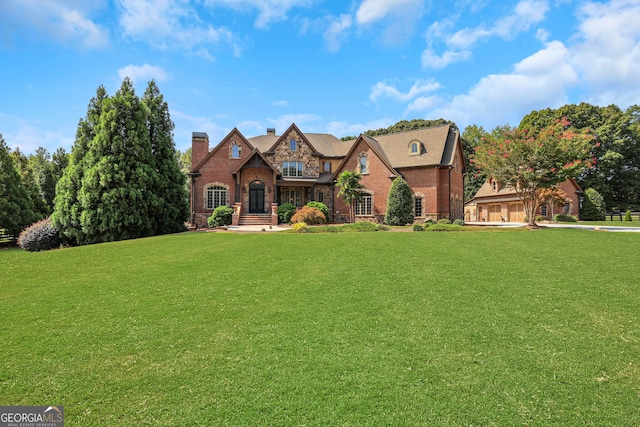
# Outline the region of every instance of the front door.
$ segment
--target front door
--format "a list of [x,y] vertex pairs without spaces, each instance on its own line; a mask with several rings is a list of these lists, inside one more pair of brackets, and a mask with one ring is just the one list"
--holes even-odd
[[264,183],[256,180],[251,182],[249,186],[249,213],[265,213],[264,206],[265,198],[264,200],[265,187]]

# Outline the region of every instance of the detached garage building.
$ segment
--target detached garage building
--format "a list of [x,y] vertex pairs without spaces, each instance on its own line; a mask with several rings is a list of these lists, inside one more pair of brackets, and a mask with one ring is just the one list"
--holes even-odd
[[[501,186],[492,179],[488,179],[473,198],[465,203],[465,221],[470,222],[525,222],[525,214],[524,205],[511,186]],[[539,206],[537,214],[549,220],[553,220],[553,215],[562,213],[579,217],[580,199],[582,191],[578,184],[573,179],[568,179],[557,186],[566,194],[565,202],[554,206],[543,204]]]

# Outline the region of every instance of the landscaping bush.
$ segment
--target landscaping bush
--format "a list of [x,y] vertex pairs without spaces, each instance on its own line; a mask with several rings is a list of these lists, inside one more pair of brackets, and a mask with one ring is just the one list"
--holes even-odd
[[464,226],[465,224],[464,220],[460,219],[455,219],[457,220],[454,220],[453,224],[455,225]]
[[375,224],[370,222],[364,221],[360,221],[362,222],[358,222],[350,224],[345,225],[344,228],[347,229],[355,231],[363,232],[367,232],[378,231],[379,227]]
[[18,245],[23,249],[27,251],[34,252],[53,249],[54,248],[59,247],[59,236],[58,232],[51,224],[49,219],[47,218],[31,225],[21,232],[17,241]]
[[321,202],[311,201],[306,204],[307,207],[311,207],[320,210],[324,215],[327,223],[329,220],[329,212],[328,208],[325,204]]
[[624,221],[632,221],[632,217],[631,212],[630,210],[627,210],[624,218]]
[[295,214],[296,210],[296,206],[290,203],[284,203],[279,205],[276,211],[278,217],[279,223],[283,224],[290,223],[291,217]]
[[556,214],[554,218],[555,221],[560,222],[577,222],[577,219],[574,217],[570,215],[562,214]]
[[308,230],[308,226],[307,223],[303,222],[298,222],[294,224],[293,223],[292,230],[293,230],[300,233],[305,232]]
[[593,221],[600,221],[605,220],[606,207],[604,199],[594,188],[589,188],[585,190],[580,217],[582,220]]
[[208,227],[215,227],[231,225],[232,221],[233,209],[227,206],[218,206],[213,212],[211,216],[207,219]]
[[462,226],[453,224],[442,223],[438,222],[438,223],[430,225],[430,226],[424,229],[424,231],[432,231],[436,232],[443,231],[462,231],[466,229]]
[[413,227],[413,231],[424,231],[424,227],[422,225],[418,224],[414,224]]
[[452,224],[452,223],[449,219],[445,218],[441,218],[436,222],[439,224]]
[[400,226],[411,224],[414,220],[412,196],[410,187],[404,179],[400,177],[394,179],[391,185],[388,196],[384,223],[389,225]]
[[428,220],[427,218],[424,222],[425,227],[427,227],[435,222],[434,221],[434,220],[430,218]]
[[319,209],[312,207],[305,206],[294,214],[291,218],[291,223],[299,223],[304,222],[310,225],[318,224],[322,224],[326,223],[326,217]]

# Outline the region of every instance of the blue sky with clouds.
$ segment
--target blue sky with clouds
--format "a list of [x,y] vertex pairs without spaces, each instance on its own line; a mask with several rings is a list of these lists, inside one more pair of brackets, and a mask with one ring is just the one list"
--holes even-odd
[[623,108],[640,102],[640,0],[585,1],[557,0],[488,1],[484,0],[209,0],[1,0],[0,5],[0,131],[9,145],[30,154],[40,145],[53,152],[59,147],[71,148],[79,118],[85,117],[87,104],[101,83],[113,95],[126,75],[132,79],[140,97],[149,79],[155,79],[170,107],[178,150],[189,148],[191,131],[207,131],[214,144],[236,126],[248,137],[263,134],[268,126],[283,132],[293,121],[305,132],[331,133],[340,137],[391,125],[399,120],[444,118],[455,121],[461,129],[475,123],[489,130],[500,124],[516,125],[529,111],[584,101],[599,105],[616,104]]

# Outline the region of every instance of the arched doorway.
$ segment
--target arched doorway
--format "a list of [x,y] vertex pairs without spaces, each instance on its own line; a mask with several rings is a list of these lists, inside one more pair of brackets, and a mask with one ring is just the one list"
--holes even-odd
[[264,207],[265,201],[265,185],[262,181],[256,180],[249,183],[249,213],[264,213],[265,211]]

